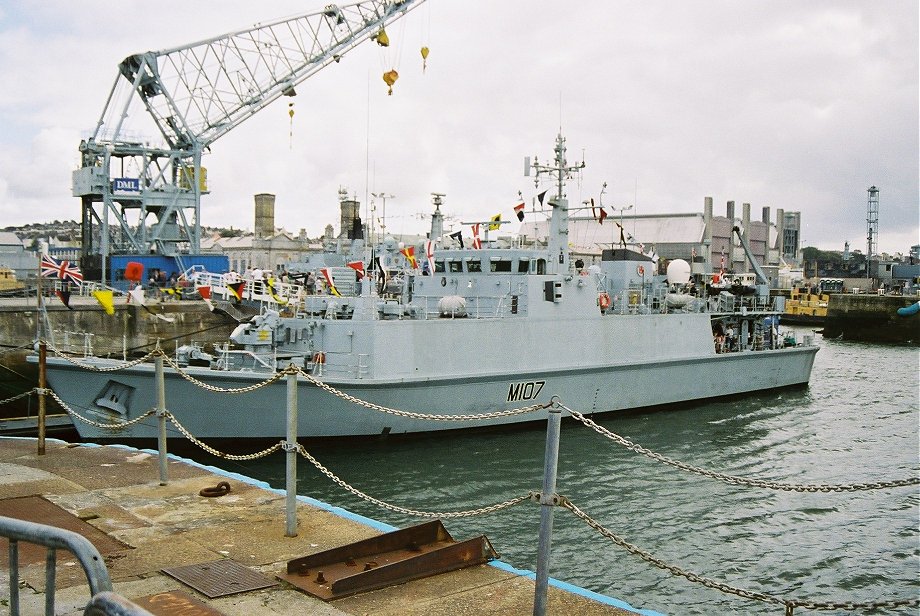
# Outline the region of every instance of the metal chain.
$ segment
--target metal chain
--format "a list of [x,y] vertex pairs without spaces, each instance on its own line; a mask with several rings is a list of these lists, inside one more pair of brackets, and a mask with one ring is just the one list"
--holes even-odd
[[636,453],[642,454],[649,458],[686,471],[722,481],[729,484],[785,491],[812,493],[850,492],[874,490],[908,486],[920,485],[920,477],[886,481],[851,484],[795,484],[747,478],[710,471],[670,458],[641,446],[599,425],[592,420],[564,405],[559,405],[576,419],[596,432]]
[[74,365],[87,370],[98,372],[112,372],[128,368],[140,364],[157,355],[162,354],[162,350],[157,348],[140,358],[122,363],[118,365],[104,368],[91,365],[77,360],[63,353],[51,344],[46,342],[47,348],[59,357]]
[[208,384],[196,378],[183,370],[169,357],[164,355],[164,359],[180,376],[195,385],[209,391],[220,393],[248,393],[269,385],[277,381],[287,374],[287,370],[274,373],[274,374],[265,380],[255,384],[238,388],[222,388]]
[[156,413],[156,409],[151,409],[134,419],[121,422],[106,424],[94,421],[81,415],[64,402],[53,390],[48,389],[49,393],[68,414],[74,418],[87,424],[98,428],[118,430],[139,422]]
[[37,392],[38,387],[28,390],[17,395],[4,400],[0,400],[0,406],[9,403],[13,402],[19,399],[30,395]]
[[589,526],[624,549],[659,568],[666,570],[675,575],[681,576],[693,582],[697,582],[707,587],[745,598],[777,604],[784,604],[783,599],[775,596],[730,586],[670,564],[630,543],[618,535],[607,529],[567,499],[561,499],[561,506],[567,509]]
[[731,586],[670,564],[632,544],[606,528],[564,497],[560,497],[561,505],[592,528],[629,552],[658,567],[688,580],[727,594],[768,603],[785,605],[787,614],[791,614],[795,606],[813,610],[846,610],[851,611],[914,606],[920,605],[920,599],[898,599],[864,603],[850,602],[820,602],[796,599],[784,599],[777,596]]
[[447,415],[410,412],[383,406],[366,401],[341,391],[306,372],[298,367],[297,371],[309,381],[315,385],[336,396],[351,403],[373,410],[408,418],[438,421],[464,421],[487,420],[524,414],[548,408],[552,403],[538,404],[511,410],[477,414]]
[[173,423],[178,431],[187,439],[205,451],[217,457],[230,460],[239,461],[248,461],[267,456],[282,448],[284,441],[280,441],[268,448],[261,451],[250,454],[229,454],[218,450],[208,445],[194,436],[177,420],[173,414],[167,411],[166,415],[167,419]]
[[530,494],[488,506],[477,509],[457,512],[434,512],[414,510],[387,503],[364,493],[349,484],[330,471],[311,455],[299,442],[296,449],[302,456],[313,464],[318,470],[344,489],[358,497],[385,509],[413,516],[435,518],[461,518],[492,513],[513,506],[530,499]]
[[798,607],[811,610],[823,610],[866,611],[877,610],[885,608],[893,609],[901,607],[915,607],[920,606],[920,599],[897,599],[872,602],[817,602],[801,600],[786,600],[787,613],[792,614],[792,609]]
[[0,356],[14,353],[33,348],[33,343],[29,343],[21,345],[7,348],[0,352]]

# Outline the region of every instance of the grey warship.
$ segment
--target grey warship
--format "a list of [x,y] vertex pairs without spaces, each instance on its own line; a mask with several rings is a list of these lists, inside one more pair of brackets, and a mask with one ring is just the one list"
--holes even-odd
[[[603,250],[601,261],[585,269],[572,261],[568,248],[569,207],[564,183],[580,166],[567,163],[565,139],[558,135],[551,164],[532,164],[537,179],[551,179],[549,236],[544,246],[530,247],[434,248],[428,272],[407,268],[383,286],[369,277],[339,286],[335,294],[301,296],[282,308],[264,311],[235,330],[228,345],[209,354],[197,349],[181,348],[165,374],[167,409],[187,431],[199,438],[252,439],[280,438],[285,434],[287,390],[284,378],[245,393],[227,394],[216,390],[247,388],[293,365],[298,367],[298,434],[301,439],[415,433],[486,427],[545,419],[546,411],[501,415],[486,422],[466,417],[548,403],[554,396],[585,415],[647,408],[808,384],[817,348],[807,337],[801,341],[777,333],[774,307],[765,286],[756,295],[694,289],[688,280],[655,274],[652,257],[627,244]],[[158,435],[155,416],[118,428],[105,426],[134,420],[158,405],[154,365],[91,357],[71,358],[51,355],[47,361],[47,382],[65,404],[93,422],[74,421],[82,437],[95,440],[153,439]],[[443,237],[437,209],[430,239]],[[392,261],[396,247],[383,245],[378,254]],[[382,407],[409,413],[380,412]],[[445,422],[445,416],[465,417]]]

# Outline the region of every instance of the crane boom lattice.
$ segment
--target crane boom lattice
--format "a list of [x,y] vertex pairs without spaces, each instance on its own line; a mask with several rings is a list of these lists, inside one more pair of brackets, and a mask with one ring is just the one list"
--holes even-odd
[[[91,260],[117,253],[156,253],[168,255],[200,251],[200,197],[208,191],[206,171],[201,165],[202,153],[216,140],[282,96],[294,96],[296,86],[367,39],[375,37],[386,24],[399,18],[425,0],[367,0],[346,5],[327,5],[322,11],[280,19],[177,48],[131,55],[122,61],[102,114],[91,136],[80,144],[82,165],[73,175],[73,194],[82,199],[83,258]],[[127,125],[128,118],[146,123],[142,133]]]

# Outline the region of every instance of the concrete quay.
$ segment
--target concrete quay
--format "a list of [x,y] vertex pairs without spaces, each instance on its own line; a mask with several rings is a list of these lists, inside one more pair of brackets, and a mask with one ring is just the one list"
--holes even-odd
[[[38,456],[36,439],[0,438],[0,507],[39,497],[73,515],[74,530],[91,539],[105,559],[115,592],[150,609],[163,597],[196,603],[198,612],[186,607],[182,614],[251,615],[255,614],[376,615],[512,615],[533,613],[534,578],[504,565],[479,565],[325,603],[274,577],[285,571],[287,561],[378,535],[383,531],[337,508],[303,498],[298,503],[298,536],[285,537],[285,496],[260,482],[172,457],[168,462],[169,485],[159,485],[157,456],[134,448],[71,444],[49,438],[44,456]],[[276,586],[211,599],[160,570],[228,558],[277,582]],[[550,583],[547,614],[622,615],[638,613],[615,600],[565,585],[565,589]],[[91,595],[82,569],[69,552],[57,551],[56,614],[81,614]],[[30,559],[26,544],[20,544],[20,602],[22,614],[44,614],[45,548]],[[0,538],[0,597],[7,597],[9,585],[6,540]],[[216,498],[200,497],[199,491],[223,481],[232,485],[229,494]],[[155,614],[179,613],[173,605]]]

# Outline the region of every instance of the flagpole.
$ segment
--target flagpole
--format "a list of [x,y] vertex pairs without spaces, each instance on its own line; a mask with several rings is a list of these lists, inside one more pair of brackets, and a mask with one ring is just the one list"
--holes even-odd
[[37,289],[37,304],[36,327],[36,342],[40,341],[41,337],[41,324],[43,307],[42,288],[42,277],[41,273],[42,253],[39,251],[38,258],[38,262],[39,266],[38,270]]

